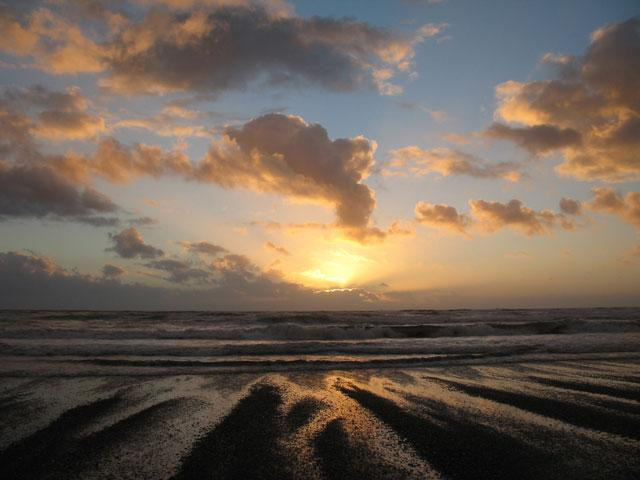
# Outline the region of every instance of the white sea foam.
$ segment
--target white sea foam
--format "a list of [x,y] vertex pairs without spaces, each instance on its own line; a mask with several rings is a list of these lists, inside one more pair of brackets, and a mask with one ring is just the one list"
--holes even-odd
[[106,367],[152,368],[181,365],[190,368],[279,364],[309,367],[336,364],[371,362],[389,364],[431,362],[434,354],[457,360],[459,356],[492,356],[546,354],[628,353],[640,352],[640,309],[560,309],[556,310],[487,310],[364,312],[223,312],[0,312],[0,356],[5,357],[0,373],[22,372],[26,370],[48,371],[79,364]]

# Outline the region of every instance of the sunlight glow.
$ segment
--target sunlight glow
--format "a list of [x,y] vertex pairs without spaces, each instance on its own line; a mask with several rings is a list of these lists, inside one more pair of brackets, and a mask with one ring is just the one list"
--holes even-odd
[[371,263],[374,261],[369,258],[342,250],[325,252],[317,257],[314,267],[302,272],[302,276],[315,281],[314,283],[318,283],[336,285],[343,287],[353,282],[362,269],[362,265],[366,263]]

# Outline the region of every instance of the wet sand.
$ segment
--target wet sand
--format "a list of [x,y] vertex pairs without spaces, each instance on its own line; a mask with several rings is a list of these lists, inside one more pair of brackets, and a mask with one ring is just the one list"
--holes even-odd
[[200,375],[129,376],[3,377],[0,387],[0,479],[67,479],[120,478],[181,479],[230,478],[293,479],[432,478],[475,479],[490,478],[627,479],[640,477],[640,361],[631,359],[460,365],[371,370],[258,373],[223,373]]

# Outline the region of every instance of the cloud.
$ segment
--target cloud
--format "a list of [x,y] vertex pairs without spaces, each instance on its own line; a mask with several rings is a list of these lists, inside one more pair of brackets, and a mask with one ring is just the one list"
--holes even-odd
[[240,127],[228,128],[222,141],[213,143],[205,159],[196,166],[195,178],[201,181],[212,182],[227,188],[242,187],[264,192],[272,192],[333,206],[336,213],[336,225],[356,239],[376,235],[377,231],[369,226],[369,220],[375,205],[374,193],[369,187],[361,183],[369,174],[373,166],[376,143],[361,136],[347,139],[330,140],[325,129],[320,124],[309,124],[299,117],[276,114],[268,114],[252,120]]
[[160,260],[154,260],[145,264],[146,267],[166,272],[169,276],[164,279],[170,282],[182,284],[183,283],[193,282],[198,283],[208,283],[211,279],[211,272],[200,268],[195,268],[187,262],[171,259],[162,259]]
[[462,145],[468,145],[470,142],[468,138],[464,135],[456,133],[447,133],[442,136],[443,140],[447,141],[448,142],[457,144]]
[[416,111],[425,113],[438,123],[444,123],[447,118],[446,112],[439,110],[431,109],[421,103],[398,100],[396,103],[398,106],[406,110],[412,111]]
[[[79,178],[68,167],[78,162],[75,155],[50,155],[42,153],[34,138],[42,124],[29,117],[25,112],[34,107],[50,112],[85,108],[86,101],[74,87],[62,92],[55,92],[42,87],[4,89],[0,98],[0,218],[45,218],[51,220],[68,220],[99,226],[115,226],[121,221],[115,217],[104,217],[107,213],[111,214],[121,211],[109,198],[92,187],[87,178]],[[67,132],[66,138],[75,136]]]
[[117,224],[119,219],[111,217],[103,217],[102,215],[118,212],[119,208],[108,198],[99,192],[89,187],[78,186],[71,182],[48,165],[22,165],[12,166],[0,160],[0,218],[46,218],[54,220],[68,220],[100,226]]
[[170,102],[158,113],[154,115],[140,118],[126,118],[114,124],[112,128],[138,128],[145,129],[157,135],[172,137],[196,137],[205,138],[209,137],[214,133],[214,129],[208,128],[202,125],[196,124],[187,124],[183,122],[192,122],[203,118],[209,115],[187,108],[190,99],[178,99]]
[[221,257],[214,259],[210,267],[215,271],[225,274],[238,274],[244,276],[250,276],[257,272],[258,268],[253,264],[249,258],[243,255],[235,254],[228,254]]
[[265,243],[265,248],[266,248],[278,254],[280,254],[290,256],[291,254],[287,249],[281,246],[279,246],[269,241],[269,242]]
[[572,222],[563,215],[546,209],[537,211],[526,207],[519,199],[513,199],[506,203],[478,200],[470,200],[471,214],[479,227],[489,232],[493,232],[503,228],[509,227],[527,236],[545,234],[549,233],[554,227],[559,226],[564,229],[571,230],[575,228]]
[[585,205],[590,209],[615,215],[622,220],[634,226],[635,228],[640,229],[640,192],[629,192],[624,196],[612,188],[604,187],[598,187],[593,189],[593,199]]
[[[247,277],[216,277],[214,284],[204,284],[190,288],[158,287],[126,282],[116,279],[78,273],[76,269],[64,269],[52,259],[32,252],[0,252],[0,308],[11,309],[152,310],[295,310],[338,310],[382,308],[431,308],[494,308],[498,300],[510,307],[535,306],[557,304],[559,298],[549,298],[549,294],[531,296],[530,291],[523,296],[503,300],[474,289],[456,288],[403,291],[385,288],[384,294],[376,294],[362,288],[347,288],[318,291],[288,282],[277,276],[258,271],[255,275]],[[589,292],[563,299],[564,304],[591,304],[599,302],[605,305],[622,305],[632,303],[637,296],[637,288],[613,296],[609,293]]]
[[564,161],[556,167],[558,173],[582,180],[600,180],[612,182],[628,181],[640,178],[640,55],[640,16],[623,22],[610,24],[593,32],[590,44],[583,56],[575,57],[547,54],[541,60],[557,69],[556,77],[549,80],[521,83],[509,80],[496,88],[498,104],[495,114],[496,119],[522,126],[510,126],[495,122],[486,132],[486,136],[513,141],[536,155],[560,151]]
[[152,225],[158,224],[159,223],[157,219],[151,217],[145,216],[144,217],[140,217],[134,218],[128,220],[127,223],[132,226],[145,227]]
[[88,186],[96,175],[112,183],[126,183],[141,177],[177,176],[190,181],[213,183],[226,188],[247,188],[256,191],[277,193],[289,197],[334,207],[336,214],[336,226],[347,236],[360,242],[380,240],[386,236],[386,232],[370,225],[370,218],[375,206],[374,191],[362,183],[372,171],[376,143],[361,136],[331,140],[323,127],[318,124],[309,124],[299,117],[279,114],[268,114],[253,119],[244,125],[226,128],[222,137],[213,141],[208,152],[200,162],[193,164],[184,152],[176,149],[168,151],[160,147],[142,144],[124,145],[110,136],[100,140],[96,152],[89,154],[41,155],[28,133],[29,123],[18,115],[0,116],[0,124],[6,122],[8,135],[0,133],[0,138],[7,137],[5,150],[16,152],[29,149],[29,155],[17,153],[19,161],[34,162],[47,165],[48,171],[55,172],[69,183]]
[[[103,117],[86,112],[90,103],[81,93],[80,88],[73,86],[67,87],[65,91],[52,91],[40,85],[36,85],[26,88],[5,88],[2,95],[2,102],[4,108],[18,116],[22,115],[30,120],[18,126],[23,129],[24,135],[33,135],[52,140],[72,140],[92,138],[108,130]],[[35,108],[39,112],[33,117],[27,115],[28,111]]]
[[245,309],[262,310],[339,309],[363,309],[379,298],[362,288],[346,289],[335,291],[316,291],[294,283],[288,282],[273,274],[263,272],[240,256],[231,256],[211,269],[212,275],[211,283],[198,284],[198,288],[169,288],[148,286],[137,283],[125,283],[116,278],[97,277],[62,268],[48,257],[30,252],[0,252],[0,308],[77,309],[172,310],[234,310]]
[[382,174],[386,176],[425,175],[432,173],[437,173],[445,177],[455,175],[465,175],[478,178],[500,178],[512,181],[518,181],[521,177],[517,164],[510,162],[502,162],[494,164],[487,164],[477,157],[455,150],[443,147],[426,150],[416,146],[410,146],[391,151],[392,160],[383,168]]
[[455,207],[442,204],[432,204],[419,201],[415,208],[416,221],[430,227],[446,229],[455,233],[468,234],[472,228],[476,230],[492,233],[507,227],[528,236],[547,234],[557,227],[567,230],[574,230],[576,226],[573,220],[562,213],[558,213],[545,209],[537,211],[526,207],[519,199],[513,199],[506,203],[494,201],[476,200],[469,200],[470,214],[459,213]]
[[195,9],[223,7],[243,7],[247,8],[252,7],[257,7],[266,9],[272,15],[286,17],[293,14],[293,7],[284,0],[134,0],[138,3],[144,5],[162,5],[170,9],[178,11],[191,11]]
[[179,242],[184,247],[190,252],[203,254],[208,255],[214,257],[229,251],[225,248],[205,241],[204,241],[194,243],[190,242]]
[[96,277],[80,274],[75,271],[66,270],[55,263],[51,258],[31,252],[13,252],[0,252],[0,304],[5,308],[79,308],[112,309],[156,309],[169,306],[168,298],[173,295],[173,303],[178,299],[167,290],[135,284],[125,284],[116,279],[104,276]]
[[132,226],[116,234],[110,234],[109,237],[114,246],[106,249],[106,251],[112,251],[124,258],[135,258],[137,257],[147,259],[160,257],[164,255],[163,251],[145,243],[136,228]]
[[[350,91],[365,85],[377,86],[383,93],[396,93],[388,80],[398,71],[408,71],[414,54],[414,46],[429,35],[420,32],[413,38],[404,38],[392,32],[354,20],[314,17],[306,19],[294,16],[275,15],[259,5],[246,6],[220,6],[183,13],[176,13],[158,9],[151,10],[142,21],[124,30],[106,46],[107,77],[102,84],[120,92],[145,93],[192,90],[215,92],[242,89],[257,79],[270,84],[311,84],[333,91]],[[380,72],[391,72],[382,76]]]
[[581,142],[581,136],[579,132],[570,128],[559,128],[555,126],[546,124],[527,127],[511,127],[498,123],[493,123],[485,133],[488,137],[512,141],[534,154],[544,154],[562,148],[570,146],[578,146]]
[[457,233],[466,233],[466,229],[471,223],[470,219],[465,214],[459,214],[455,208],[451,206],[440,204],[432,204],[424,202],[418,202],[415,208],[416,219],[419,223],[438,228],[442,228],[451,230]]
[[121,267],[109,264],[105,264],[102,269],[102,273],[105,278],[117,278],[122,276],[125,272],[125,270]]
[[48,8],[38,8],[19,16],[18,11],[0,4],[0,30],[4,33],[0,39],[0,50],[16,56],[24,56],[32,58],[36,67],[54,74],[68,74],[94,72],[98,72],[104,69],[103,59],[105,54],[104,47],[87,37],[77,23],[70,20]]
[[253,83],[276,85],[312,85],[336,92],[350,91],[365,86],[375,87],[383,94],[398,94],[403,89],[392,80],[399,73],[410,73],[416,45],[442,32],[446,24],[426,24],[412,34],[404,35],[349,18],[298,17],[284,1],[227,1],[163,0],[159,2],[141,2],[145,7],[140,15],[125,16],[125,10],[117,11],[108,8],[105,3],[76,0],[72,2],[49,2],[46,6],[32,9],[1,7],[0,26],[3,32],[0,50],[15,56],[31,58],[32,66],[54,74],[103,73],[101,84],[116,91],[128,93],[151,93],[192,90],[215,93],[230,90],[241,90]]
[[66,111],[43,111],[38,115],[39,123],[35,131],[36,135],[51,139],[64,140],[68,140],[90,138],[106,131],[106,126],[103,118],[82,112]]
[[559,203],[561,211],[566,214],[571,215],[580,215],[582,212],[582,206],[580,202],[570,198],[563,197]]
[[20,87],[6,88],[3,93],[4,100],[16,105],[28,105],[38,107],[39,109],[51,111],[78,111],[85,110],[88,106],[88,100],[83,97],[79,88],[74,86],[69,86],[63,91],[53,91],[41,85],[35,85],[28,87]]
[[111,136],[100,141],[96,150],[92,155],[68,155],[50,160],[57,169],[69,177],[81,182],[89,181],[93,175],[97,175],[112,183],[126,183],[143,176],[159,177],[169,175],[175,175],[190,177],[192,170],[191,162],[184,152],[176,150],[166,151],[160,147],[141,144],[136,144],[131,147],[124,145]]

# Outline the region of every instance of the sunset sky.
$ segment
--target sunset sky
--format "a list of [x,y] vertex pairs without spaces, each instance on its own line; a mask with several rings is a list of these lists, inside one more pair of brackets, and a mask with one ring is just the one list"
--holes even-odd
[[635,0],[516,1],[434,0],[288,1],[280,0],[26,0],[0,3],[0,308],[279,309],[465,308],[640,305],[640,4]]

